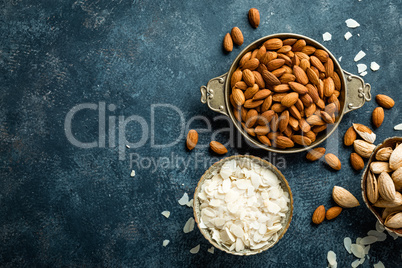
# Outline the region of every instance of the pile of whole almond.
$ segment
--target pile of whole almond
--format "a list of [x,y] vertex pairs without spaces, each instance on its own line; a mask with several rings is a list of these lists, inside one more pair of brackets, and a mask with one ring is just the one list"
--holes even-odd
[[248,134],[254,137],[263,144],[283,149],[293,147],[297,144],[303,146],[308,146],[316,140],[317,134],[326,129],[328,125],[334,123],[340,110],[340,103],[338,99],[342,87],[340,78],[334,67],[333,61],[325,50],[319,49],[307,44],[306,40],[293,38],[282,40],[278,38],[272,38],[263,43],[261,47],[247,53],[241,58],[237,70],[233,72],[230,82],[232,90],[230,97],[230,101],[233,107],[233,114]]
[[374,158],[378,161],[373,161],[370,165],[366,180],[366,195],[369,202],[373,204],[373,206],[384,209],[382,213],[382,217],[384,221],[384,225],[390,228],[396,228],[394,229],[402,228],[402,193],[401,195],[402,187],[402,144],[394,144],[393,146],[380,148],[376,153]]

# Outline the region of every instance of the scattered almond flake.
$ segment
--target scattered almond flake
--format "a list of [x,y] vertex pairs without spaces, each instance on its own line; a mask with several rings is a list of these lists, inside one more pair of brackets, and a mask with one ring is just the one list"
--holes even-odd
[[325,32],[323,35],[323,41],[330,41],[332,39],[332,35],[328,32]]
[[193,199],[190,200],[185,204],[189,207],[193,207]]
[[397,124],[399,125],[394,126],[394,130],[402,130],[402,124]]
[[365,52],[361,50],[361,51],[358,52],[354,59],[355,63],[356,62],[360,60],[366,56],[366,53]]
[[359,264],[363,264],[365,260],[365,258],[364,257],[360,259]]
[[379,65],[375,62],[371,62],[370,67],[370,68],[372,71],[376,71],[379,70],[380,66],[381,65]]
[[351,263],[351,266],[354,268],[358,267],[360,265],[360,261],[361,260],[357,259]]
[[163,240],[163,244],[162,242],[163,247],[166,247],[170,242],[170,240]]
[[364,64],[357,64],[358,72],[359,74],[367,70],[367,66]]
[[209,253],[214,254],[214,250],[215,248],[213,246],[207,250]]
[[356,244],[360,244],[360,242],[362,238],[360,237],[359,236],[356,240]]
[[365,72],[360,73],[360,76],[365,77],[363,76],[367,75],[367,71],[363,71]]
[[376,231],[377,230],[370,230],[367,234],[371,236],[375,236],[379,239],[376,241],[381,242],[383,241],[386,240],[386,236],[387,237],[385,233]]
[[358,37],[360,37],[360,34],[357,34]]
[[206,179],[200,187],[200,191],[196,196],[200,202],[200,228],[206,226],[213,240],[230,251],[242,252],[246,249],[259,249],[264,247],[277,241],[279,236],[278,233],[283,229],[290,203],[289,194],[282,188],[281,183],[277,176],[270,170],[256,163],[249,159],[242,159],[240,160],[230,160],[223,163],[221,169]]
[[170,211],[163,211],[161,214],[167,218],[169,218],[170,214]]
[[127,143],[126,148],[128,148],[129,150],[130,147]]
[[364,249],[361,245],[357,244],[352,244],[351,247],[351,251],[355,257],[359,258],[363,258],[365,254],[364,253]]
[[344,240],[344,246],[348,253],[350,254],[352,253],[351,250],[351,246],[352,242],[351,238],[347,237],[345,237]]
[[384,226],[379,222],[381,221],[377,221],[376,224],[376,231],[380,233],[385,231],[385,230]]
[[352,37],[352,34],[349,32],[348,32],[346,33],[345,33],[344,37],[347,41],[348,40]]
[[373,265],[373,268],[385,268],[384,264],[380,261],[378,263]]
[[353,19],[347,19],[345,22],[348,28],[356,28],[360,26],[360,24]]
[[332,266],[336,264],[336,255],[331,249],[329,252],[328,250],[327,257],[328,263]]
[[341,62],[342,58],[342,56],[338,58],[338,61]]
[[[367,255],[369,252],[371,246],[369,245],[364,248],[364,253]],[[367,257],[369,257],[368,255]]]
[[195,254],[197,254],[199,252],[200,246],[201,245],[197,245],[197,246],[191,249],[190,252],[190,253]]
[[135,177],[135,173],[136,175],[135,170],[132,170],[130,175],[131,177]]
[[180,200],[178,200],[178,203],[183,206],[186,205],[189,201],[189,197],[187,193],[184,193]]
[[361,245],[369,245],[374,243],[379,239],[375,236],[367,236],[363,238],[362,238],[359,243]]
[[388,234],[395,240],[399,237],[396,233],[392,232],[391,232],[387,230]]
[[190,217],[183,228],[183,232],[186,233],[188,233],[194,230],[195,222],[194,218],[192,217]]

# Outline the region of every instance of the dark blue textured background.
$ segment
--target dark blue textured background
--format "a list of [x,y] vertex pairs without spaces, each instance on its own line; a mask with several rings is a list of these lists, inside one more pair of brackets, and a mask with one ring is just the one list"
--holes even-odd
[[[229,147],[229,155],[247,153],[285,163],[281,170],[288,180],[294,195],[294,217],[288,231],[275,247],[259,255],[248,257],[232,256],[216,250],[213,256],[207,252],[208,244],[197,229],[186,235],[181,231],[192,210],[178,205],[177,201],[184,192],[192,194],[199,178],[214,159],[208,148],[198,148],[191,152],[185,150],[183,131],[190,119],[198,115],[211,119],[213,131],[229,126],[225,120],[212,121],[216,114],[200,103],[199,87],[212,78],[228,71],[230,65],[242,47],[225,56],[221,47],[223,35],[236,25],[243,31],[246,45],[263,36],[279,32],[300,33],[322,42],[322,34],[329,31],[333,40],[324,43],[337,58],[342,56],[341,67],[353,73],[358,72],[353,57],[362,49],[368,54],[360,63],[377,62],[382,68],[376,72],[368,71],[365,81],[371,84],[373,94],[384,93],[394,97],[396,104],[393,109],[385,111],[386,121],[376,132],[380,141],[390,136],[402,135],[391,128],[402,121],[400,107],[402,2],[398,0],[298,1],[137,1],[110,0],[87,1],[63,1],[3,0],[0,4],[0,99],[0,150],[1,154],[0,205],[0,263],[4,266],[129,266],[144,267],[169,266],[232,267],[325,267],[327,250],[334,250],[338,256],[338,267],[348,267],[354,258],[343,249],[343,238],[348,235],[354,240],[375,227],[375,219],[363,204],[357,208],[345,210],[336,220],[316,226],[311,225],[311,214],[318,205],[332,206],[331,189],[335,184],[347,188],[362,202],[360,191],[360,173],[352,170],[349,163],[350,149],[342,145],[343,134],[353,121],[371,125],[370,116],[377,103],[372,101],[359,110],[346,115],[338,129],[327,142],[327,150],[337,154],[342,162],[342,170],[334,173],[321,162],[307,163],[304,153],[293,155],[269,155],[266,151],[250,149],[247,145]],[[107,135],[105,148],[82,149],[69,144],[64,131],[64,120],[69,110],[79,103],[115,104],[116,109],[105,116],[139,116],[145,120],[149,128],[145,145],[135,149],[125,149],[125,160],[119,160],[119,147],[110,148]],[[373,244],[363,267],[370,267],[380,259],[388,267],[402,267],[402,238],[396,241],[389,236],[386,241]],[[98,139],[98,119],[96,111],[81,111],[73,119],[73,133],[81,141],[89,142]],[[191,162],[188,167],[171,165],[152,171],[145,159],[142,167],[134,166],[137,176],[130,177],[129,153],[138,153],[142,159],[177,156]],[[175,145],[162,149],[151,146],[151,104],[169,104],[180,109],[185,123],[172,108],[155,108],[153,139],[157,144],[179,141]],[[251,29],[247,19],[247,10],[252,7],[259,8],[262,21],[258,29]],[[138,123],[127,124],[126,138],[133,143],[141,139],[142,129]],[[361,24],[360,28],[348,29],[343,21],[351,17]],[[212,132],[200,133],[200,144],[209,144]],[[197,120],[191,124],[191,128],[205,128],[205,122]],[[190,254],[189,249],[201,243],[201,251],[196,255]],[[229,133],[221,133],[216,138],[222,142],[228,142]],[[196,157],[208,162],[205,167],[195,164]],[[347,42],[342,35],[351,30],[353,37]],[[172,211],[168,220],[159,213],[164,210]],[[161,246],[164,239],[172,241],[166,248]]]

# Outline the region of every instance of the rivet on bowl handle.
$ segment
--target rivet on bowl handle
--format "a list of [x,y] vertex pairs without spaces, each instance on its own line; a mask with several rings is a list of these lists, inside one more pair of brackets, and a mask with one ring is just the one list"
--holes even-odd
[[207,86],[201,86],[200,90],[201,92],[201,102],[205,104],[206,103],[211,110],[221,113],[228,116],[228,113],[225,102],[225,95],[224,91],[225,87],[225,82],[227,78],[227,73],[226,73],[218,77],[211,79],[207,84]]
[[347,93],[344,114],[357,109],[363,106],[366,101],[371,101],[371,91],[370,93],[371,88],[370,84],[364,82],[364,80],[360,77],[343,70],[346,80]]

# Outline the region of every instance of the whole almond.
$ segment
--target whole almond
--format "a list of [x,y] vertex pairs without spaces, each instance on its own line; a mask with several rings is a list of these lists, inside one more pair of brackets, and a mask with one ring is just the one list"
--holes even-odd
[[296,65],[294,65],[293,68],[293,74],[295,75],[296,79],[296,81],[304,85],[308,84],[309,80],[306,73],[305,72],[302,68]]
[[226,154],[228,152],[225,146],[222,144],[216,141],[212,141],[211,140],[210,145],[211,150],[218,154]]
[[283,41],[281,39],[277,38],[272,38],[265,41],[263,45],[265,46],[267,50],[276,50],[280,49],[283,45]]
[[383,94],[379,94],[376,96],[376,100],[379,105],[384,108],[389,109],[393,107],[395,103],[393,99],[390,97],[386,95]]
[[312,115],[306,119],[307,123],[312,126],[321,125],[319,126],[324,125],[325,125],[325,123],[321,118],[321,117],[315,114]]
[[261,106],[261,112],[263,113],[269,110],[272,104],[273,97],[271,96],[273,95],[271,95],[267,97],[263,102]]
[[347,146],[349,146],[353,144],[356,139],[357,135],[356,131],[354,130],[353,126],[349,128],[346,132],[344,138],[344,144]]
[[252,8],[249,10],[248,17],[250,25],[254,28],[257,28],[259,26],[260,22],[260,15],[258,9],[254,8]]
[[282,93],[290,91],[290,86],[287,84],[279,84],[281,85],[277,85],[273,87],[273,91],[278,93]]
[[326,213],[325,211],[325,207],[322,205],[318,207],[317,207],[313,214],[312,218],[312,222],[317,225],[322,223],[324,221]]
[[355,140],[353,143],[355,152],[359,154],[361,157],[365,158],[369,158],[375,147],[376,146],[363,140]]
[[290,82],[288,83],[291,89],[299,94],[306,94],[308,91],[307,87],[300,83],[296,82]]
[[334,82],[335,86],[335,89],[338,91],[340,91],[342,86],[341,81],[338,74],[335,72],[333,72],[333,74],[332,78]]
[[303,39],[299,39],[299,41],[298,39],[292,47],[292,51],[294,52],[298,52],[302,51],[302,50],[306,45],[306,41]]
[[376,203],[379,197],[378,186],[377,180],[375,176],[372,172],[369,171],[367,176],[366,187],[366,192],[368,200],[372,203]]
[[270,85],[274,86],[282,84],[281,83],[281,82],[277,77],[267,70],[264,70],[262,73],[262,77],[267,84]]
[[380,149],[379,149],[376,154],[375,159],[381,161],[388,161],[393,151],[394,150],[390,147],[385,147]]
[[311,150],[307,153],[306,158],[310,161],[316,161],[318,160],[325,154],[326,150],[324,147],[318,147]]
[[259,90],[253,97],[253,100],[259,100],[267,98],[272,92],[270,90],[266,89],[261,89],[263,90]]
[[358,124],[354,123],[353,126],[357,134],[366,141],[370,143],[374,143],[376,138],[376,134],[369,128],[366,126],[362,124]]
[[389,215],[395,212],[402,212],[402,206],[397,206],[395,207],[391,207],[385,208],[383,212],[381,217],[385,220]]
[[236,105],[240,106],[244,104],[245,100],[245,96],[242,90],[241,90],[237,88],[233,88],[232,92],[233,100],[234,101]]
[[270,130],[270,129],[267,125],[263,126],[259,125],[260,126],[256,126],[254,130],[255,134],[257,135],[261,135],[263,136],[268,134]]
[[293,74],[290,74],[286,73],[282,75],[279,80],[280,80],[281,83],[285,83],[294,82],[296,78],[295,77]]
[[255,109],[251,109],[247,112],[245,120],[245,126],[248,128],[250,128],[254,126],[258,118],[258,113]]
[[[321,61],[316,57],[315,56],[311,56],[310,59],[311,65],[317,68],[319,72],[325,72],[325,68]],[[318,74],[317,75],[318,77]]]
[[272,132],[277,132],[279,125],[279,118],[277,113],[275,113],[272,118],[270,122],[270,125]]
[[257,56],[256,54],[256,58],[260,60],[262,57],[262,56],[266,54],[266,50],[265,46],[261,46],[258,51]]
[[308,146],[311,145],[312,141],[307,137],[303,135],[292,135],[291,139],[297,144],[304,146]]
[[334,120],[331,115],[330,115],[326,112],[325,111],[322,111],[321,110],[320,115],[323,120],[324,121],[328,124],[333,124],[334,122]]
[[255,78],[255,82],[258,86],[260,89],[264,89],[265,87],[265,82],[261,74],[257,71],[252,71],[253,74]]
[[360,205],[357,199],[347,190],[342,187],[338,186],[334,186],[333,188],[332,195],[334,201],[340,206],[344,208],[350,208],[355,207]]
[[251,70],[247,69],[246,69],[244,70],[243,71],[243,79],[246,84],[251,87],[252,86],[253,86],[255,82],[255,78]]
[[370,164],[370,170],[375,174],[379,174],[383,172],[387,172],[388,173],[392,171],[389,166],[389,163],[387,162],[377,162],[375,161]]
[[382,198],[383,199],[387,201],[393,201],[396,197],[396,192],[394,183],[392,179],[387,172],[383,172],[379,175],[378,180],[378,187],[379,193]]
[[383,122],[384,118],[384,111],[382,107],[378,107],[374,109],[372,113],[372,121],[375,127],[380,127]]
[[327,97],[331,97],[333,95],[335,88],[334,82],[333,81],[331,77],[329,77],[324,80],[324,95]]
[[290,107],[294,105],[297,101],[299,96],[299,94],[295,92],[292,92],[288,94],[281,100],[281,103],[283,106]]
[[286,110],[283,112],[282,113],[278,119],[279,121],[279,126],[278,124],[279,129],[281,132],[285,131],[288,125],[289,121],[289,112],[290,111]]
[[233,42],[231,37],[229,33],[227,33],[224,38],[223,43],[223,47],[225,51],[230,52],[233,50]]
[[244,93],[245,100],[247,100],[253,98],[256,93],[259,92],[259,88],[257,84],[255,84],[252,86],[247,88],[245,92]]
[[188,149],[190,150],[194,149],[196,145],[198,142],[198,134],[196,130],[191,129],[188,133],[187,136],[186,144]]
[[334,70],[334,65],[332,59],[330,58],[329,57],[326,63],[325,61],[325,65],[324,63],[326,77],[331,77],[332,79]]
[[331,153],[329,153],[325,155],[325,160],[328,165],[335,170],[340,170],[341,168],[341,163],[337,156]]
[[233,72],[231,79],[231,87],[234,87],[236,83],[241,81],[242,79],[242,72],[241,70],[237,70]]
[[256,67],[258,67],[260,63],[258,59],[257,58],[253,58],[245,62],[243,66],[242,65],[242,70],[247,69],[251,70],[252,71],[256,69],[258,68]]
[[257,136],[258,140],[263,144],[264,144],[268,146],[272,146],[271,142],[268,138],[267,136]]
[[236,45],[241,46],[243,44],[244,40],[243,35],[241,31],[238,27],[233,27],[231,31],[231,36],[233,40],[233,41]]
[[342,208],[337,206],[334,206],[327,210],[326,214],[326,218],[327,220],[331,220],[335,218],[340,215],[341,211],[342,213]]
[[363,169],[364,167],[364,162],[362,158],[356,153],[351,153],[350,157],[350,161],[353,168],[357,171],[359,171]]
[[239,62],[239,67],[241,67],[245,64],[244,63],[251,59],[252,53],[251,51],[243,55]]
[[402,167],[402,143],[395,148],[390,157],[389,161],[389,165],[392,170],[396,170],[400,167]]
[[270,60],[272,61],[268,62],[266,66],[268,70],[272,72],[273,71],[279,68],[285,64],[285,60],[281,59],[277,58],[279,59]]
[[[244,81],[238,81],[240,82],[236,82],[234,86],[234,87],[238,88],[242,90],[246,90],[248,86],[247,85]],[[233,78],[233,75],[232,76]]]
[[276,145],[280,146],[278,147],[289,148],[294,146],[294,142],[290,139],[288,137],[282,136],[277,136],[275,140]]
[[[324,50],[321,49],[317,49],[314,54],[314,56],[316,56],[320,61],[324,63],[327,62],[328,58],[329,58],[329,54]],[[324,71],[325,73],[325,68]]]

